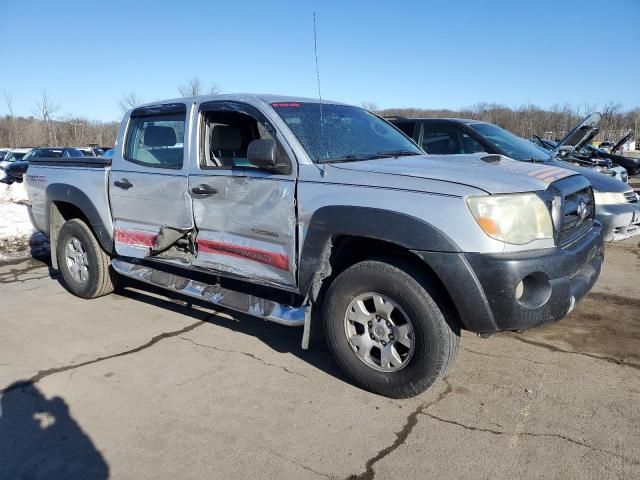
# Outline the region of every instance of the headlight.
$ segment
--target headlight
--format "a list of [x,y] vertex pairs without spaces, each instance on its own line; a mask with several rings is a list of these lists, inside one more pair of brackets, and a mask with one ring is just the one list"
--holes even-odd
[[619,204],[628,203],[624,193],[618,192],[602,192],[594,191],[594,198],[596,205],[604,205]]
[[492,238],[512,244],[523,245],[538,239],[553,239],[553,228],[551,215],[543,200],[534,193],[527,193],[523,194],[516,194],[467,197],[467,204],[472,214],[485,233]]

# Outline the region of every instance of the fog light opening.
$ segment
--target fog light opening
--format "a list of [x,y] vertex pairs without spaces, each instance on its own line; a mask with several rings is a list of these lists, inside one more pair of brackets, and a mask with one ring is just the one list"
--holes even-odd
[[517,302],[522,306],[529,309],[536,309],[542,307],[549,299],[551,295],[551,286],[546,275],[540,272],[535,272],[524,277],[515,288],[515,297]]

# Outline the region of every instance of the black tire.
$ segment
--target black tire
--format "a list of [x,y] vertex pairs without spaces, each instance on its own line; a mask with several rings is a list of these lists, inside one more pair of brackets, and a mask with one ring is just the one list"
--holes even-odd
[[[323,323],[328,346],[335,360],[348,377],[366,390],[392,398],[407,398],[425,391],[442,375],[453,362],[458,349],[460,332],[455,317],[445,305],[439,307],[435,300],[438,291],[425,275],[408,262],[390,259],[380,259],[360,262],[343,271],[329,286],[323,306]],[[345,330],[345,316],[352,299],[369,292],[383,295],[401,307],[410,320],[413,328],[414,349],[405,366],[398,370],[390,372],[378,371],[361,360],[349,342]]]
[[[76,296],[86,299],[91,299],[106,295],[113,292],[115,283],[115,274],[110,267],[110,258],[101,247],[89,227],[81,219],[73,219],[64,223],[60,229],[57,240],[56,255],[58,263],[66,288]],[[73,238],[79,241],[86,252],[86,268],[89,277],[83,281],[76,280],[71,272],[67,262],[65,250]]]

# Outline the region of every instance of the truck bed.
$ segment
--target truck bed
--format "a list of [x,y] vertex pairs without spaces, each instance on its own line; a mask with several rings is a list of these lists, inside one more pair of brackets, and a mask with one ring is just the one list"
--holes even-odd
[[108,196],[108,183],[111,166],[111,158],[100,157],[46,158],[34,158],[30,163],[24,178],[28,190],[31,217],[35,227],[45,235],[49,235],[49,213],[50,203],[54,200],[58,202],[67,202],[71,205],[87,207],[82,209],[98,219],[104,228],[104,232],[111,237],[113,231],[113,227]]

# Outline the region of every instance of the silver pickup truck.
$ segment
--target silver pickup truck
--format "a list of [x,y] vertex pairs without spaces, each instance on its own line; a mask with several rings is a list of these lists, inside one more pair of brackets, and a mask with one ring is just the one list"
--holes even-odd
[[564,317],[590,289],[600,273],[603,257],[602,227],[594,218],[594,195],[587,179],[569,170],[514,161],[498,155],[477,154],[457,162],[427,155],[409,138],[385,120],[359,108],[334,102],[264,95],[222,95],[178,99],[141,106],[128,112],[121,123],[112,158],[36,158],[25,175],[33,225],[50,238],[53,267],[60,270],[68,291],[85,299],[110,293],[119,274],[214,304],[285,325],[303,326],[302,345],[307,349],[310,335],[322,333],[337,363],[356,384],[390,397],[408,397],[426,389],[443,374],[456,355],[461,328],[483,335],[530,328]]

